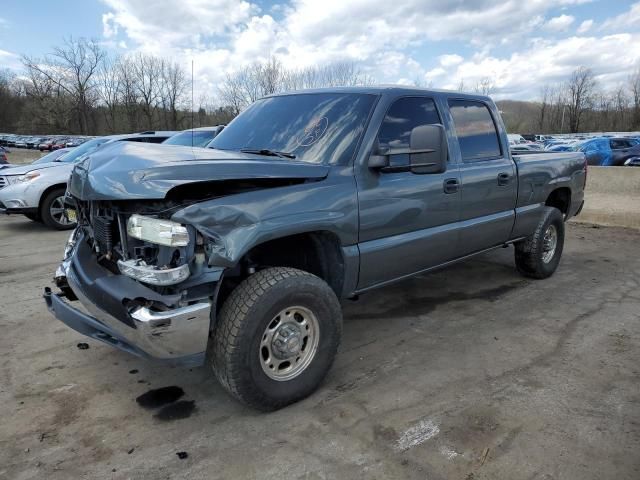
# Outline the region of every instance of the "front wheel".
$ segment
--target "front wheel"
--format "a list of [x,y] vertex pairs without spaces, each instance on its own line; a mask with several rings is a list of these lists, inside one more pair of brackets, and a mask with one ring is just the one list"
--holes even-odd
[[317,388],[332,365],[340,341],[342,329],[342,314],[339,302],[335,294],[325,282],[310,273],[291,268],[275,267],[262,270],[243,281],[230,295],[222,307],[212,333],[212,367],[219,381],[231,394],[242,402],[257,409],[268,411],[277,409],[307,397]]
[[558,209],[551,207],[545,207],[540,220],[533,234],[526,239],[515,244],[515,261],[518,271],[525,276],[538,279],[543,279],[551,276],[556,270],[561,258],[564,243],[565,227],[563,215]]
[[44,224],[49,227],[58,230],[66,230],[74,228],[76,224],[75,222],[70,220],[67,215],[64,202],[65,192],[65,187],[53,190],[46,195],[42,201],[40,207],[39,216]]

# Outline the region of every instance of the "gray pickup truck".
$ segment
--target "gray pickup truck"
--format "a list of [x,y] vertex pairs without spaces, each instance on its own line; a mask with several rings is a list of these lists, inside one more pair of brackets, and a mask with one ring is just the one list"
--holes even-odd
[[212,149],[119,143],[95,151],[73,168],[66,199],[76,211],[78,225],[70,238],[55,278],[58,291],[45,290],[45,302],[56,317],[77,331],[131,353],[156,360],[193,365],[209,362],[222,385],[240,401],[262,410],[273,410],[304,398],[317,388],[334,360],[342,334],[341,300],[507,245],[514,245],[516,268],[525,276],[542,279],[553,274],[562,256],[565,221],[580,212],[588,167],[581,152],[511,156],[505,130],[494,102],[484,96],[410,88],[383,87],[321,89],[272,96],[256,101],[213,140]]

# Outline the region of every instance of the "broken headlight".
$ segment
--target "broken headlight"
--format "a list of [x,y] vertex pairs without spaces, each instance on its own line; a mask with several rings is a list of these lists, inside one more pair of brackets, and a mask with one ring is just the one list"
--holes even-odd
[[189,235],[186,227],[173,221],[160,219],[134,214],[129,219],[127,223],[127,233],[132,237],[148,242],[172,247],[187,246],[189,243]]

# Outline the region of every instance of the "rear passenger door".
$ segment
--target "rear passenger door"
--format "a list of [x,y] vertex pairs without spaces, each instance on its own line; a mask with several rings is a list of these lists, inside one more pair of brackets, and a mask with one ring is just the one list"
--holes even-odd
[[449,99],[448,104],[453,121],[460,151],[461,197],[459,254],[462,256],[501,244],[509,239],[514,224],[517,189],[517,175],[515,165],[508,151],[504,151],[498,132],[497,123],[491,111],[484,102],[464,99]]

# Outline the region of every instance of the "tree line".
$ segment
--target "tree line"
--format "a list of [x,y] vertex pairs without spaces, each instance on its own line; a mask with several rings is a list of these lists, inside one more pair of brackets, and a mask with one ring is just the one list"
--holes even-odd
[[286,68],[278,59],[272,58],[266,62],[255,62],[224,78],[212,93],[200,95],[198,99],[192,99],[191,76],[180,63],[144,53],[112,57],[96,41],[70,38],[43,58],[22,56],[23,72],[19,75],[8,69],[0,69],[0,133],[23,133],[96,135],[149,130],[176,130],[209,125],[226,124],[248,105],[263,96],[288,90],[329,86],[369,84],[373,81],[352,63],[344,62],[299,70]]
[[556,84],[548,84],[541,87],[539,101],[534,103],[509,101],[497,102],[503,113],[503,118],[509,131],[523,133],[567,133],[640,131],[640,65],[627,79],[612,90],[600,88],[591,69],[582,66],[572,72],[567,81]]
[[[19,74],[7,69],[0,69],[0,132],[95,135],[150,130],[180,130],[186,128],[227,123],[252,102],[266,95],[298,89],[338,86],[371,85],[375,80],[351,62],[341,62],[302,69],[290,69],[274,56],[265,62],[255,62],[225,76],[210,94],[203,94],[192,100],[191,75],[180,63],[157,56],[140,53],[115,57],[108,55],[99,43],[93,40],[69,38],[42,58],[22,56],[23,71]],[[591,69],[580,67],[573,72],[566,82],[541,87],[539,102],[498,101],[508,131],[534,133],[575,133],[589,131],[621,131],[640,130],[640,66],[627,80],[612,91],[601,90]],[[456,88],[489,95],[495,91],[493,79],[486,77],[468,87],[463,79]]]

